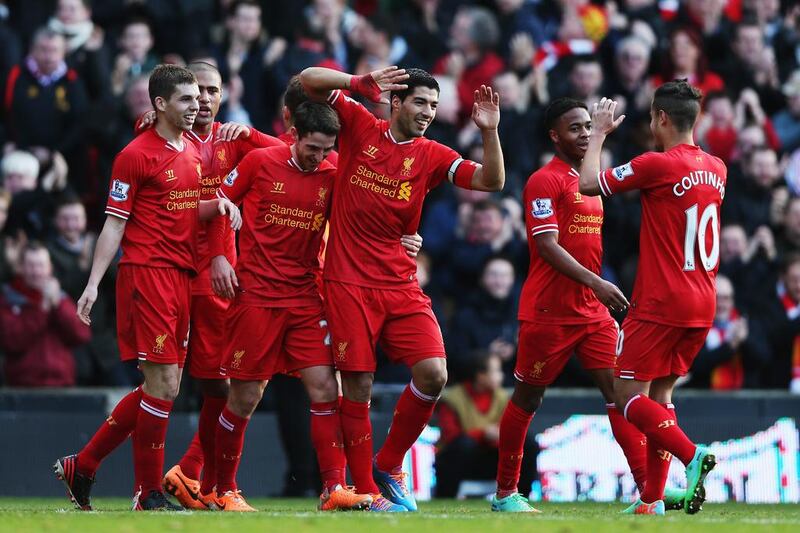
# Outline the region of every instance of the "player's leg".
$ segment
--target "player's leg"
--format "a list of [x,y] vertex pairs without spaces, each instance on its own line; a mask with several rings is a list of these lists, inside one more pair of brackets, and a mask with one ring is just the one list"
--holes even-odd
[[216,458],[216,489],[217,495],[215,503],[216,508],[223,511],[251,512],[256,510],[245,501],[236,485],[236,476],[242,453],[246,428],[252,415],[261,399],[268,380],[241,380],[232,377],[227,402],[218,419],[215,447]]
[[[196,510],[208,509],[203,502],[203,495],[211,495],[216,478],[214,446],[217,421],[226,401],[228,386],[227,380],[221,377],[219,371],[223,347],[225,343],[225,329],[227,312],[230,305],[230,301],[213,295],[193,295],[191,302],[191,328],[189,342],[189,374],[197,380],[203,400],[199,416],[198,431],[180,461],[168,471],[163,480],[164,489],[174,495],[184,507]],[[202,470],[204,478],[203,485],[199,481]]]
[[366,509],[372,504],[372,497],[368,494],[357,494],[354,489],[348,488],[346,482],[346,460],[341,420],[339,409],[338,384],[333,366],[313,366],[299,371],[303,383],[309,396],[311,404],[311,438],[316,452],[323,488],[319,506],[319,510],[345,510]]
[[373,447],[371,422],[369,416],[369,407],[374,376],[373,372],[353,372],[342,370],[341,375],[343,397],[341,403],[340,414],[347,462],[357,492],[364,494],[378,494],[379,490],[372,477],[372,455]]
[[135,484],[138,492],[134,500],[134,510],[178,510],[182,508],[173,505],[165,498],[161,484],[164,468],[164,449],[169,417],[173,403],[179,392],[182,370],[177,363],[165,364],[143,360],[139,365],[144,377],[142,393],[135,431],[136,437],[133,441]]

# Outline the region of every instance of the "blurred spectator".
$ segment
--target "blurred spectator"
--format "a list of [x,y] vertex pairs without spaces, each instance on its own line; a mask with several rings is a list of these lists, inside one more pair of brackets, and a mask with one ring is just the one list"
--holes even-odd
[[785,105],[785,100],[780,90],[780,83],[774,51],[771,47],[766,46],[763,28],[758,23],[755,19],[747,18],[736,27],[732,47],[734,53],[729,55],[728,61],[723,74],[728,83],[728,87],[737,97],[743,89],[749,87],[755,89],[764,108],[768,115],[773,115]]
[[517,312],[518,296],[515,290],[515,269],[511,262],[501,257],[496,257],[487,261],[480,279],[479,288],[468,293],[458,307],[449,330],[448,348],[450,371],[457,379],[464,376],[464,360],[476,350],[486,350],[490,353],[499,356],[510,377],[513,367],[513,361],[516,351],[518,329]]
[[5,352],[5,376],[7,385],[27,387],[58,386],[62,387],[75,385],[75,363],[71,349],[90,340],[90,328],[79,321],[75,304],[61,289],[59,282],[53,275],[49,252],[40,244],[31,243],[22,251],[20,277],[3,286],[0,301],[0,346]]
[[763,291],[762,305],[753,316],[753,320],[759,320],[766,332],[765,337],[770,344],[774,358],[765,370],[761,385],[766,387],[787,389],[796,394],[800,394],[800,254],[791,253],[784,257],[780,280],[776,287],[766,286]]
[[520,34],[526,34],[538,46],[546,40],[546,34],[543,22],[536,11],[536,2],[528,0],[494,0],[499,12],[499,23],[501,31],[501,43],[503,55],[508,58],[509,50],[509,45],[514,37]]
[[737,155],[736,150],[739,132],[743,130],[748,123],[763,130],[765,140],[771,149],[778,150],[781,146],[781,142],[770,120],[762,108],[757,93],[748,87],[740,93],[739,99],[734,107],[729,96],[722,92],[709,92],[704,100],[705,112],[698,122],[695,133],[696,137],[708,152],[720,158],[727,163],[733,161]]
[[569,76],[569,96],[579,100],[589,105],[600,100],[601,95],[599,93],[603,83],[603,72],[602,67],[598,59],[593,56],[585,56],[576,58]]
[[437,0],[412,0],[408,2],[396,2],[397,7],[402,10],[395,14],[399,30],[415,53],[418,58],[418,67],[431,71],[436,60],[447,53],[447,30],[452,22],[453,12],[446,7],[447,1]]
[[[460,483],[465,479],[492,480],[496,477],[498,457],[499,423],[510,396],[501,388],[504,378],[500,359],[497,355],[479,351],[473,358],[471,371],[462,383],[445,388],[438,406],[438,418],[442,433],[437,448],[435,464],[437,481],[436,488],[436,498],[453,498],[457,495]],[[533,438],[528,437],[525,442],[519,485],[526,496],[537,476],[536,457],[538,449]]]
[[66,43],[66,63],[77,72],[80,78],[84,80],[89,98],[96,100],[105,98],[110,93],[110,73],[108,67],[109,60],[107,52],[104,46],[104,31],[93,23],[91,19],[91,0],[59,0],[55,15],[47,23],[48,28],[64,36]]
[[327,47],[332,54],[335,61],[350,71],[352,70],[352,59],[349,53],[346,38],[355,28],[358,22],[358,15],[341,0],[311,0],[310,4],[306,9],[306,15],[312,27],[321,29],[326,39]]
[[734,285],[737,299],[736,303],[737,307],[747,310],[752,308],[758,303],[759,295],[759,290],[767,280],[776,281],[775,276],[777,269],[778,254],[772,231],[766,226],[759,227],[749,241],[742,225],[727,223],[721,228],[720,243],[720,262],[719,273],[729,279]]
[[541,119],[541,113],[538,106],[531,106],[529,102],[529,94],[523,89],[523,83],[514,72],[505,72],[494,78],[493,88],[501,94],[500,108],[501,114],[499,134],[504,153],[504,158],[506,173],[506,184],[504,188],[505,193],[520,197],[526,178],[534,169],[536,165],[535,156],[539,150],[537,142],[539,138],[537,130]]
[[652,80],[652,86],[657,87],[668,81],[676,79],[686,79],[693,85],[699,88],[705,94],[714,91],[718,91],[724,89],[724,83],[718,75],[708,70],[707,61],[703,51],[703,41],[699,34],[691,28],[683,27],[673,31],[670,36],[669,52],[664,65],[659,75],[654,76]]
[[800,197],[795,196],[788,199],[785,208],[779,236],[777,244],[777,251],[782,256],[794,252],[800,252]]
[[[424,249],[431,257],[435,263],[446,261],[456,239],[464,237],[475,204],[489,199],[491,193],[460,188],[446,188],[442,197],[426,204],[421,225],[420,233],[424,238]],[[440,275],[445,275],[444,269],[438,269]],[[436,276],[437,284],[441,285],[440,278]],[[437,275],[436,268],[433,276]]]
[[23,52],[19,37],[20,33],[16,31],[9,23],[9,17],[11,13],[9,9],[4,2],[0,2],[0,78],[5,78],[12,67],[20,61]]
[[7,128],[7,147],[30,149],[43,165],[52,163],[55,152],[62,154],[75,172],[73,183],[80,185],[81,171],[85,165],[83,149],[83,122],[88,106],[86,91],[82,82],[75,71],[68,68],[65,59],[65,41],[63,36],[48,29],[44,28],[36,31],[31,41],[31,51],[23,63],[14,67],[9,74],[5,89],[5,124]]
[[111,81],[113,94],[118,96],[124,93],[132,79],[152,71],[159,62],[159,58],[153,53],[154,40],[149,22],[142,18],[133,18],[126,22],[119,40],[120,52],[114,61],[114,67],[111,76]]
[[450,29],[450,37],[452,41],[452,51],[438,60],[433,70],[433,74],[446,74],[456,79],[462,122],[470,116],[472,110],[474,90],[482,85],[491,85],[492,79],[504,69],[504,62],[493,50],[499,39],[499,29],[497,21],[493,13],[487,9],[478,7],[462,7],[458,11]]
[[774,128],[780,140],[782,149],[790,153],[800,147],[800,70],[796,70],[791,75],[789,79],[783,86],[783,93],[787,100],[787,107],[778,112],[773,118]]
[[731,181],[726,189],[726,197],[722,207],[722,219],[727,223],[736,223],[742,225],[748,234],[752,234],[759,226],[770,225],[771,221],[771,212],[775,187],[780,179],[780,168],[775,150],[762,146],[753,150],[747,159],[743,163],[744,177],[739,181]]
[[[393,65],[404,67],[414,66],[418,63],[405,39],[401,36],[395,34],[394,25],[390,17],[381,13],[376,13],[365,19],[361,19],[357,31],[353,32],[358,34],[358,42],[354,43],[360,48],[361,52],[353,70],[354,74],[361,75]],[[381,113],[388,113],[385,106],[377,106]]]
[[514,227],[504,212],[500,204],[491,200],[486,200],[475,203],[467,223],[466,231],[456,239],[449,253],[449,275],[453,277],[452,286],[456,298],[462,297],[478,284],[487,261],[493,256],[502,255],[510,259],[516,268],[521,267],[527,258],[527,244],[514,231]]
[[770,354],[769,347],[762,331],[755,329],[761,324],[757,321],[751,323],[739,312],[734,303],[734,287],[727,277],[720,275],[716,277],[716,312],[713,324],[708,333],[706,341],[697,356],[692,366],[688,382],[690,387],[710,388],[714,390],[736,390],[746,387],[755,387],[759,385],[762,368],[769,362]]
[[446,326],[446,319],[444,312],[441,293],[436,286],[430,286],[432,262],[430,258],[424,250],[417,253],[416,261],[417,267],[416,276],[419,286],[427,297],[431,299],[432,309],[440,325]]
[[273,102],[277,99],[277,94],[273,94],[268,91],[267,77],[265,69],[265,56],[268,50],[261,42],[261,24],[262,10],[257,2],[250,0],[236,0],[230,4],[226,20],[227,33],[221,47],[215,51],[214,55],[224,80],[242,90],[241,102],[248,114],[250,123],[261,131],[268,131]]
[[648,44],[641,38],[633,35],[620,40],[616,47],[614,58],[614,74],[607,79],[603,93],[612,96],[618,103],[617,109],[619,114],[626,114],[627,120],[635,121],[637,115],[649,115],[651,94],[646,79],[649,67],[651,50]]

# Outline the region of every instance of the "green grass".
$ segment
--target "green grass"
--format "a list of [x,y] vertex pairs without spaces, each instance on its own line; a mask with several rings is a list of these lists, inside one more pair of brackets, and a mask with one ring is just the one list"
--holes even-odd
[[420,504],[420,512],[415,514],[321,513],[315,511],[315,500],[254,499],[249,502],[262,512],[247,514],[199,512],[189,513],[130,513],[128,499],[98,499],[94,502],[97,512],[87,513],[74,510],[66,499],[0,499],[0,531],[65,531],[83,533],[106,531],[140,533],[190,530],[198,532],[237,531],[277,531],[293,533],[312,531],[355,533],[381,531],[412,531],[416,533],[460,533],[472,531],[514,533],[518,531],[553,531],[561,533],[613,533],[687,530],[696,531],[750,532],[757,531],[800,531],[800,505],[784,505],[706,504],[704,511],[692,517],[680,512],[671,512],[665,517],[619,516],[622,505],[589,503],[569,504],[545,503],[538,505],[544,514],[527,516],[491,513],[487,502],[474,500],[465,502],[444,500]]

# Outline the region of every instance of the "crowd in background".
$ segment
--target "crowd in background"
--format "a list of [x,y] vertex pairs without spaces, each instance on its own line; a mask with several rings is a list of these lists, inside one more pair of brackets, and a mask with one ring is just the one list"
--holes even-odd
[[[717,319],[685,385],[719,390],[758,387],[800,390],[800,156],[800,4],[785,0],[355,0],[259,1],[202,0],[0,1],[0,291],[0,352],[4,353],[3,383],[18,386],[127,385],[138,379],[135,370],[119,363],[115,337],[114,269],[105,276],[89,329],[75,320],[74,306],[87,280],[115,154],[134,137],[134,120],[150,107],[146,75],[158,62],[183,63],[199,59],[215,63],[223,74],[225,98],[219,120],[243,122],[272,135],[283,133],[281,95],[290,77],[306,67],[320,65],[361,74],[389,65],[424,67],[436,75],[441,91],[437,116],[427,135],[478,161],[482,160],[480,134],[469,118],[474,87],[489,83],[501,93],[501,136],[507,172],[506,190],[496,195],[443,186],[429,194],[419,232],[424,236],[418,279],[433,302],[445,335],[451,375],[455,381],[470,379],[475,358],[487,353],[499,358],[508,380],[516,351],[518,294],[527,271],[528,255],[521,192],[528,176],[553,156],[540,120],[544,108],[554,97],[571,96],[591,104],[603,96],[614,97],[627,118],[606,144],[604,165],[618,165],[655,146],[649,131],[649,104],[654,88],[667,79],[686,78],[705,92],[704,112],[696,127],[696,142],[728,163],[729,174],[722,214]],[[636,192],[605,200],[603,275],[630,296],[637,264],[640,205]],[[588,379],[577,367],[569,366],[557,385],[589,385]],[[381,364],[378,381],[407,380],[406,369]],[[387,107],[368,104],[374,113],[385,116]]]

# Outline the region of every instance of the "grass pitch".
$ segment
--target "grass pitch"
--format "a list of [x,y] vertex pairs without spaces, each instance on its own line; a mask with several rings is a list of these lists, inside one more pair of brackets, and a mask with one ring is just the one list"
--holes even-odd
[[106,531],[139,533],[176,531],[223,532],[275,531],[297,533],[316,531],[326,532],[343,531],[350,533],[385,531],[411,531],[415,533],[513,532],[524,531],[571,533],[606,533],[678,531],[771,532],[800,532],[800,505],[706,504],[702,512],[692,517],[680,512],[669,512],[666,517],[619,516],[624,506],[620,504],[575,503],[567,504],[545,503],[536,505],[544,512],[538,515],[519,515],[491,513],[488,502],[480,500],[464,501],[442,500],[420,504],[420,512],[412,514],[322,513],[315,511],[316,500],[253,499],[249,502],[261,512],[247,514],[200,512],[168,513],[131,513],[129,500],[97,498],[93,504],[98,511],[88,513],[76,511],[66,499],[22,499],[0,498],[0,531],[35,531],[83,533]]

